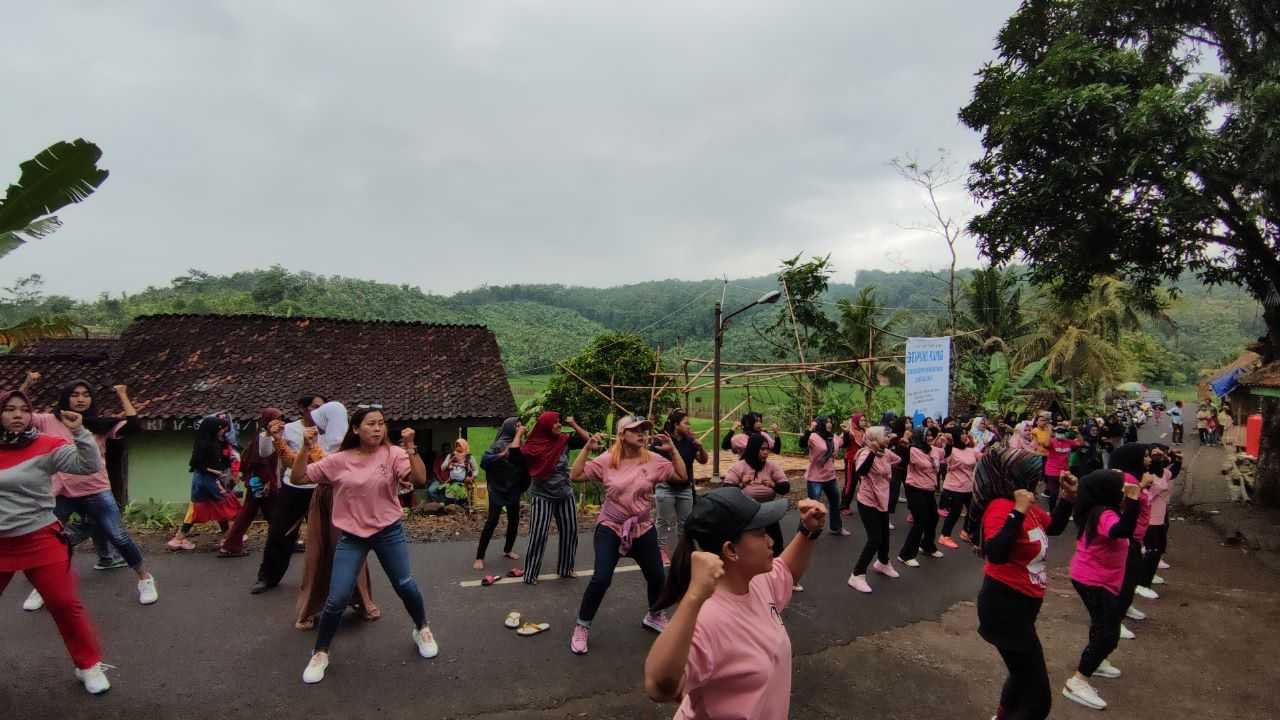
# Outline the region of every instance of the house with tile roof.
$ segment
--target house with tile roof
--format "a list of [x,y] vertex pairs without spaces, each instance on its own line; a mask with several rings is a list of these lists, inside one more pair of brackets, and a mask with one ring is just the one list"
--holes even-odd
[[60,385],[75,378],[91,381],[104,413],[120,413],[110,386],[126,383],[144,431],[128,438],[120,498],[184,501],[190,488],[187,464],[196,420],[222,410],[234,417],[245,433],[253,432],[262,407],[276,407],[296,417],[295,399],[311,392],[353,407],[360,404],[381,405],[393,432],[413,426],[424,450],[466,435],[468,427],[493,427],[517,412],[494,334],[483,326],[250,315],[174,315],[139,316],[116,339],[74,338],[43,341],[0,357],[0,384],[14,388],[31,369],[44,376],[32,394],[37,406],[53,405]]

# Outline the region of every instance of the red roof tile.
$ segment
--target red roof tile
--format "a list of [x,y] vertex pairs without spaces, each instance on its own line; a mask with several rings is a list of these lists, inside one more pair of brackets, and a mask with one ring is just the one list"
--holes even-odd
[[298,395],[313,391],[351,406],[363,403],[381,404],[390,420],[465,420],[475,424],[495,424],[516,411],[494,334],[483,326],[241,315],[158,315],[138,317],[120,337],[112,360],[96,360],[106,343],[84,348],[78,365],[60,365],[63,355],[0,356],[0,379],[14,386],[33,363],[44,376],[38,402],[61,383],[79,375],[103,384],[125,382],[142,418],[195,418],[216,410],[226,410],[242,421],[256,418],[261,407],[276,406],[289,411]]

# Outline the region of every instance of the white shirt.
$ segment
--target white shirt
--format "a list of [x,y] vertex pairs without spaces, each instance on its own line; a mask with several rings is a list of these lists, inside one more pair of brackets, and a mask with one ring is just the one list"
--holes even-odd
[[[301,451],[303,444],[303,425],[301,419],[286,424],[283,429],[282,437],[285,443],[296,453]],[[291,467],[285,467],[281,475],[281,481],[285,485],[299,489],[313,489],[314,485],[310,484],[300,485],[295,484],[290,481]],[[260,439],[260,451],[263,443]]]

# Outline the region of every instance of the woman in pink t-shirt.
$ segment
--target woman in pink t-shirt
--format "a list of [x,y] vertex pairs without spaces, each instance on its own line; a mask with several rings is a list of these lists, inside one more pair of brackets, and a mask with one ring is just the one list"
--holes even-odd
[[1179,474],[1182,464],[1182,457],[1179,451],[1157,446],[1163,451],[1161,456],[1153,455],[1150,471],[1156,478],[1149,490],[1151,503],[1149,525],[1142,543],[1144,570],[1140,585],[1148,589],[1153,584],[1160,584],[1164,581],[1157,575],[1163,555],[1167,550],[1167,509],[1171,494],[1173,479]]
[[[970,503],[972,497],[975,467],[982,454],[973,447],[972,437],[964,430],[955,430],[952,435],[953,447],[947,457],[947,468],[939,505],[947,510],[937,544],[953,549],[958,549],[959,545],[951,538],[956,524]],[[961,539],[967,542],[970,538],[968,533],[962,529]]]
[[815,541],[821,536],[827,510],[819,502],[805,499],[799,502],[801,530],[777,559],[771,555],[772,542],[763,528],[779,522],[789,507],[785,498],[759,504],[736,488],[719,488],[701,497],[690,516],[673,556],[670,577],[655,608],[677,607],[665,631],[656,639],[645,661],[645,691],[654,702],[680,702],[675,720],[775,720],[789,717],[792,647],[782,616],[792,596],[792,588],[809,568]]
[[897,559],[908,567],[919,567],[920,563],[915,557],[922,551],[931,558],[942,558],[943,554],[936,546],[934,535],[938,521],[938,510],[935,495],[938,484],[938,460],[932,451],[941,445],[937,426],[922,431],[914,437],[909,454],[905,489],[908,507],[913,518],[913,522]]
[[[782,468],[776,462],[770,462],[770,444],[761,434],[751,438],[742,455],[741,459],[729,468],[723,481],[723,485],[740,487],[748,496],[759,502],[766,502],[779,497],[785,498],[789,493],[790,483]],[[776,523],[765,528],[767,532],[774,541],[774,556],[781,554],[784,544],[780,524]]]
[[1125,474],[1117,470],[1100,470],[1089,474],[1080,480],[1073,512],[1078,534],[1076,550],[1070,564],[1070,577],[1090,616],[1089,641],[1081,656],[1076,673],[1067,680],[1062,694],[1075,702],[1093,709],[1105,709],[1106,705],[1089,682],[1090,677],[1118,678],[1121,672],[1106,660],[1119,644],[1121,624],[1125,609],[1120,600],[1130,539],[1138,520],[1140,488],[1138,484],[1126,482]]
[[[649,451],[652,423],[645,418],[632,415],[618,420],[616,439],[608,452],[588,461],[588,457],[600,446],[601,436],[593,436],[576,458],[570,473],[572,482],[585,478],[603,484],[606,494],[593,535],[595,565],[591,579],[584,593],[569,647],[574,654],[582,655],[588,653],[591,624],[609,588],[619,557],[632,557],[640,567],[647,584],[649,608],[656,601],[664,581],[662,558],[653,518],[655,487],[661,483],[683,485],[688,482],[685,463],[677,456],[672,438],[658,433],[653,446],[657,453]],[[643,626],[661,634],[666,625],[666,617],[651,610],[642,619]]]
[[846,536],[850,535],[849,531],[843,528],[840,511],[841,503],[839,483],[836,478],[835,461],[836,452],[843,447],[843,438],[834,434],[831,420],[824,416],[815,419],[801,439],[801,446],[806,450],[809,460],[809,465],[805,474],[807,495],[809,499],[819,500],[825,495],[829,511],[829,523],[832,534]]
[[370,550],[374,552],[414,623],[412,638],[422,658],[434,658],[439,650],[428,625],[422,596],[411,573],[407,540],[402,527],[403,511],[398,497],[411,486],[422,487],[427,482],[427,470],[416,449],[414,430],[405,428],[400,435],[401,447],[390,446],[384,414],[380,408],[362,406],[351,415],[349,427],[338,451],[312,463],[311,452],[317,445],[318,432],[315,427],[304,430],[305,451],[297,453],[291,474],[315,484],[332,487],[332,525],[342,532],[334,553],[329,594],[320,617],[314,653],[302,677],[307,684],[321,682],[328,666],[330,645],[355,588],[358,574]]
[[848,582],[849,586],[863,593],[870,593],[872,589],[865,578],[868,567],[890,578],[900,577],[889,560],[889,520],[890,488],[894,467],[902,461],[896,453],[889,451],[889,444],[895,438],[882,426],[869,428],[865,436],[865,445],[855,458],[856,470],[859,477],[856,501],[859,515],[866,531],[867,540]]

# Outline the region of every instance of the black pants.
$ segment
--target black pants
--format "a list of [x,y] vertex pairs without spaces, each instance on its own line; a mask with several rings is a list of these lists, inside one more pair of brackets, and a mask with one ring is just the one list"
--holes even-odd
[[[857,510],[866,532],[867,539],[854,570],[854,575],[865,575],[874,556],[883,564],[888,564],[889,560],[888,552],[889,544],[889,523],[890,513],[873,508],[857,501]],[[890,501],[892,507],[892,497]]]
[[1143,540],[1143,558],[1144,568],[1139,584],[1149,588],[1159,568],[1159,563],[1167,550],[1167,525],[1150,525]]
[[1130,539],[1122,587],[1119,598],[1121,614],[1130,607],[1134,599],[1136,587],[1142,583],[1145,566],[1141,545],[1136,539]]
[[270,586],[276,586],[286,573],[298,538],[299,523],[307,515],[313,493],[312,489],[301,489],[282,484],[276,498],[272,516],[269,520],[268,534],[258,575],[258,580]]
[[1172,443],[1179,444],[1183,443],[1183,439],[1184,427],[1182,423],[1172,425]]
[[959,520],[964,509],[970,503],[971,493],[963,493],[945,490],[942,493],[941,506],[948,508],[948,514],[942,525],[941,535],[950,537],[956,524]]
[[935,537],[938,521],[938,512],[934,492],[907,485],[905,489],[908,507],[913,517],[913,523],[907,534],[905,542],[898,556],[902,560],[914,559],[920,550],[930,554],[936,551]]
[[905,481],[905,470],[901,473],[895,472],[891,475],[889,502],[887,511],[891,517],[894,515],[901,493],[901,489]]
[[780,523],[773,523],[765,528],[766,532],[771,539],[773,543],[772,553],[774,557],[778,557],[785,548],[784,541],[780,525]]
[[[598,524],[595,529],[593,539],[595,565],[591,579],[584,593],[578,616],[579,624],[590,625],[611,584],[616,566],[620,557],[621,539],[613,530]],[[650,529],[634,540],[627,554],[639,564],[647,586],[648,607],[653,607],[665,582],[665,576],[655,527]]]
[[1005,720],[1043,720],[1049,716],[1052,702],[1052,693],[1042,646],[1035,628],[1036,619],[1043,603],[1042,599],[1027,596],[990,577],[985,577],[977,599],[980,636],[997,649],[1009,672],[1001,692],[1000,703],[1001,716]]
[[[850,508],[854,499],[857,490],[858,478],[856,474],[846,467],[843,487],[841,498],[841,509],[845,510]],[[846,457],[846,466],[850,465],[855,462],[853,458]]]
[[1120,628],[1126,606],[1122,605],[1119,597],[1103,587],[1085,585],[1074,580],[1071,582],[1080,596],[1090,616],[1089,639],[1083,652],[1077,670],[1086,678],[1090,677],[1098,667],[1118,646],[1120,637]]
[[476,559],[483,560],[504,508],[507,516],[507,523],[504,547],[504,553],[512,553],[517,537],[519,528],[520,501],[517,497],[514,502],[504,505],[493,502],[491,497],[488,509],[488,515],[479,540]]

